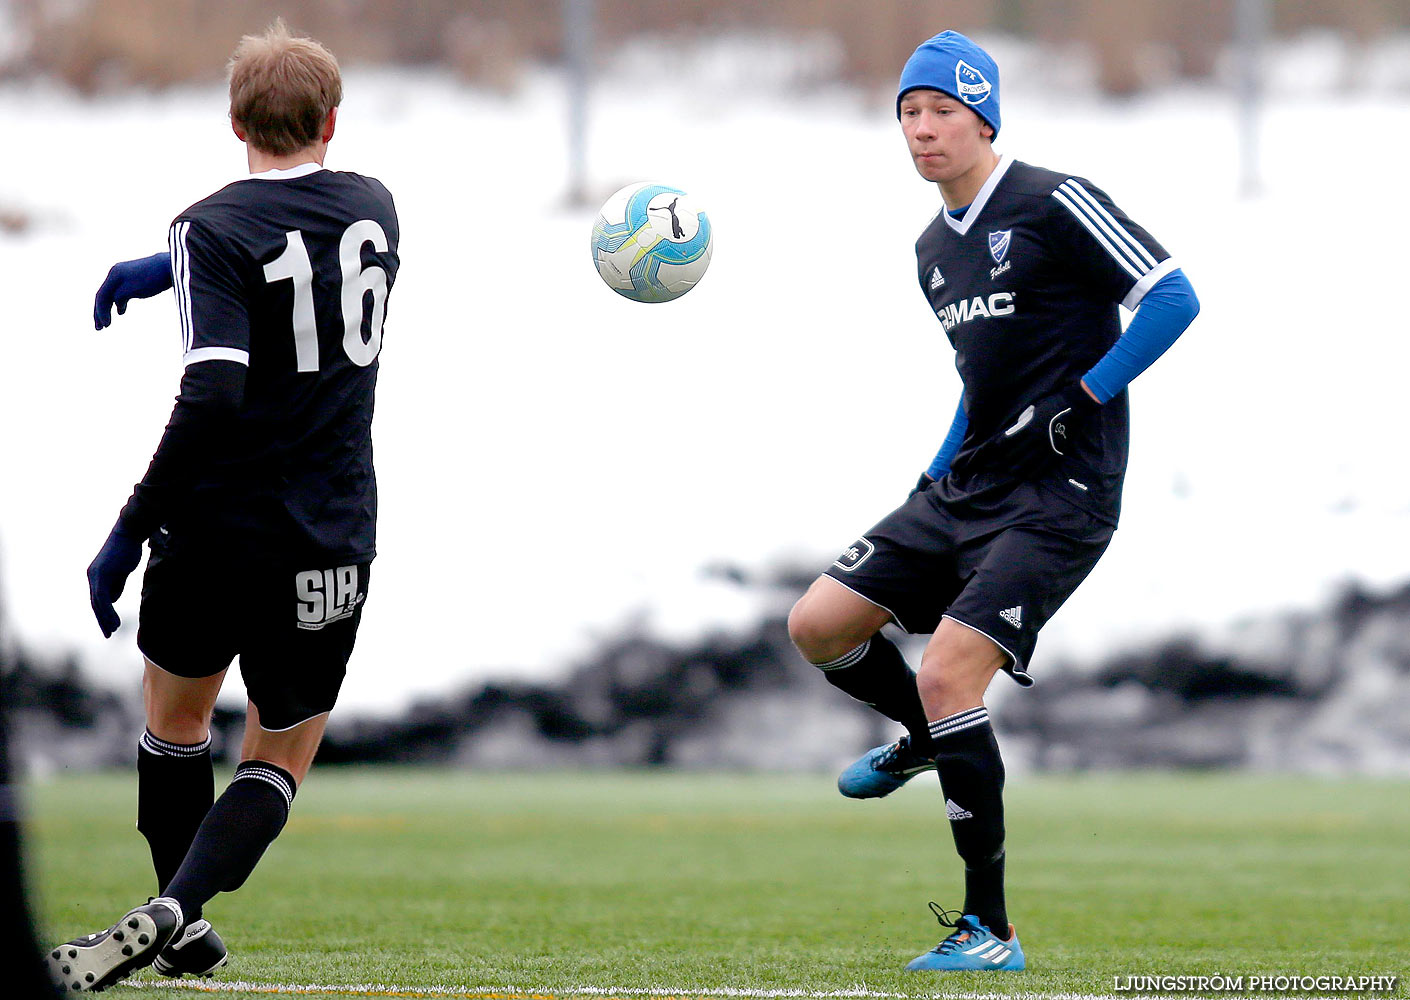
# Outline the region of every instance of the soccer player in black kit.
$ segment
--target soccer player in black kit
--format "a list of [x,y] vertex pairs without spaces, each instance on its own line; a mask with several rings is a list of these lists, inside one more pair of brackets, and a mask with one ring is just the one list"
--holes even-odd
[[[398,221],[391,197],[379,181],[322,167],[342,96],[339,66],[326,48],[275,23],[264,36],[243,38],[230,63],[230,121],[246,149],[250,175],[181,212],[170,229],[168,254],[117,265],[100,291],[95,315],[101,327],[113,303],[174,287],[186,363],[180,393],[156,453],[88,573],[92,606],[106,637],[120,625],[113,605],[148,541],[151,553],[143,581],[137,642],[145,662],[146,729],[138,748],[138,827],[149,842],[160,894],[103,930],[50,951],[50,976],[68,991],[100,990],[149,963],[165,974],[206,973],[225,963],[227,951],[201,910],[218,892],[239,889],[283,827],[336,700],[361,617],[375,545],[376,495],[370,428],[387,297],[397,272]],[[210,717],[227,668],[237,655],[250,699],[240,763],[228,788],[215,799],[210,754]]]
[[[1026,958],[1008,916],[1004,888],[1003,763],[983,698],[990,681],[1001,669],[1025,687],[1038,632],[1098,562],[1117,524],[1128,442],[1127,384],[1174,342],[1199,310],[1193,290],[1168,253],[1089,181],[998,155],[991,146],[1000,128],[998,69],[987,53],[965,36],[947,30],[923,43],[905,65],[898,90],[897,114],[918,173],[938,186],[945,205],[916,243],[919,283],[954,349],[964,392],[943,445],[908,499],[851,546],[800,599],[790,615],[790,634],[801,652],[837,687],[906,727],[905,737],[867,753],[840,776],[839,790],[856,799],[884,796],[921,772],[937,769],[951,834],[966,871],[964,909],[956,913],[930,905],[949,935],[906,966],[912,970],[1019,970]],[[909,633],[932,633],[917,674],[879,629],[891,621]],[[1125,333],[1120,328],[1118,306],[1137,311]]]

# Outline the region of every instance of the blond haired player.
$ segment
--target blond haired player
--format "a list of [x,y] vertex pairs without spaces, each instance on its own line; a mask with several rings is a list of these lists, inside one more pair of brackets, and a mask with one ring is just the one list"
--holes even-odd
[[[151,847],[159,895],[104,930],[57,947],[47,956],[53,980],[69,991],[98,991],[151,963],[163,974],[206,973],[226,963],[226,948],[201,912],[218,892],[239,889],[283,827],[334,706],[360,621],[375,547],[376,496],[370,430],[387,297],[397,272],[398,221],[390,194],[378,180],[322,167],[343,91],[337,62],[327,50],[276,22],[264,35],[243,38],[230,62],[230,120],[246,148],[249,174],[180,213],[170,229],[168,254],[115,266],[100,292],[95,317],[103,327],[112,303],[174,287],[186,364],[179,397],[153,459],[88,572],[91,603],[105,637],[121,624],[113,606],[148,542],[151,552],[143,582],[137,643],[145,663],[146,730],[139,741],[138,827]],[[227,789],[214,799],[210,752],[210,716],[227,669],[236,656],[250,697],[241,760]]]

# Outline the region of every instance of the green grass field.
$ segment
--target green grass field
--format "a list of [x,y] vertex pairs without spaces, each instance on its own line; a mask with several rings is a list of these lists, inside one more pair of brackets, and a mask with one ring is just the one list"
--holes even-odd
[[[1153,974],[1398,974],[1410,970],[1410,783],[1150,774],[1013,780],[1008,791],[1010,905],[1029,960],[1027,973],[917,976],[900,967],[942,936],[925,903],[961,904],[961,879],[934,779],[926,776],[884,801],[844,801],[826,775],[756,776],[620,773],[493,775],[414,770],[324,768],[301,791],[288,827],[243,891],[218,897],[206,911],[231,947],[231,962],[218,978],[262,987],[394,984],[406,996],[570,995],[599,990],[610,996],[768,995],[769,991],[871,991],[912,996],[973,993],[1113,995],[1117,976]],[[106,925],[153,890],[145,843],[134,829],[135,777],[127,773],[60,779],[29,787],[30,852],[45,930],[56,942]],[[193,992],[144,973],[108,995],[189,998]],[[322,990],[327,995],[387,995],[369,990]]]

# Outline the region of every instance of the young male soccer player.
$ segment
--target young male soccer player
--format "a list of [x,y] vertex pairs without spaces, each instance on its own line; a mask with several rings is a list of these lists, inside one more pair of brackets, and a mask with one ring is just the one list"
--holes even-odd
[[[924,42],[906,63],[900,79],[896,112],[918,173],[938,186],[945,206],[916,243],[920,284],[955,351],[964,394],[943,445],[907,501],[854,543],[811,587],[790,613],[790,632],[799,650],[837,687],[905,726],[907,735],[862,757],[838,779],[844,796],[883,797],[922,771],[937,769],[954,842],[965,867],[965,903],[957,921],[930,904],[952,934],[906,967],[913,970],[1023,969],[1025,958],[1007,914],[1004,889],[1003,764],[983,699],[991,679],[1002,668],[1024,687],[1039,630],[1098,562],[1116,527],[1128,443],[1127,383],[1169,347],[1199,311],[1192,288],[1167,252],[1088,181],[999,156],[990,145],[1000,129],[999,74],[993,60],[967,37],[948,30]],[[878,629],[892,621],[908,632],[932,632],[917,676]],[[1124,334],[1119,327],[1118,304],[1138,311]]]
[[[101,327],[113,302],[175,286],[186,364],[178,400],[152,462],[88,572],[92,606],[105,637],[120,625],[113,607],[147,540],[152,551],[143,583],[137,642],[145,660],[146,731],[138,744],[138,827],[150,844],[160,895],[103,930],[50,951],[51,976],[68,990],[100,990],[153,961],[163,974],[205,973],[225,963],[225,949],[201,909],[218,892],[239,889],[284,825],[297,789],[309,770],[353,648],[374,555],[376,503],[370,428],[387,295],[397,273],[399,228],[391,196],[378,181],[322,168],[341,97],[339,66],[326,48],[275,23],[264,36],[243,38],[230,63],[230,116],[235,133],[246,145],[250,173],[181,213],[170,229],[169,256],[118,265],[100,292],[95,315]],[[213,801],[209,721],[226,669],[237,654],[250,699],[240,764],[224,794]]]

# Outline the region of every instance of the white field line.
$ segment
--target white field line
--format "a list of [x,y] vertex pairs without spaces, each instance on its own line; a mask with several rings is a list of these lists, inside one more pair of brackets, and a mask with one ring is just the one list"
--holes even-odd
[[[262,995],[384,997],[436,1000],[564,1000],[576,997],[642,997],[654,1000],[707,1000],[711,998],[757,998],[761,1000],[1132,1000],[1132,994],[1095,994],[1038,991],[982,992],[947,991],[906,993],[873,991],[862,987],[828,991],[724,987],[706,989],[574,987],[541,992],[510,987],[402,986],[390,984],[279,984],[230,981],[180,979],[160,981],[124,981],[118,985],[140,988],[150,986],[211,994],[241,993]],[[1189,1000],[1186,996],[1141,993],[1138,1000]],[[1342,997],[1306,997],[1299,1000],[1346,1000]]]

